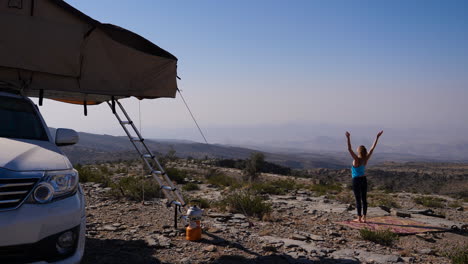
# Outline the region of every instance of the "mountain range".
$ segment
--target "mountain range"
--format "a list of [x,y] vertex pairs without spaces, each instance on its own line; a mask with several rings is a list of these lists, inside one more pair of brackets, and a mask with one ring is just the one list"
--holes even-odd
[[[277,142],[268,146],[254,146],[246,147],[217,144],[205,144],[187,140],[155,139],[145,139],[145,142],[152,151],[158,155],[164,155],[173,149],[177,157],[210,158],[239,159],[247,159],[252,152],[264,152],[267,161],[296,169],[325,168],[343,168],[348,167],[351,161],[346,149],[341,149],[329,147],[325,150],[312,152],[304,149],[308,142],[303,142],[302,148],[283,147]],[[89,133],[79,132],[80,142],[75,145],[61,148],[74,164],[79,163],[84,164],[111,161],[135,159],[139,158],[137,153],[128,138],[123,136],[100,135]],[[397,162],[411,162],[415,161],[428,162],[466,162],[468,159],[448,159],[453,156],[447,154],[446,158],[434,155],[418,155],[412,153],[411,148],[403,149],[398,153],[395,148],[380,146],[373,156],[372,164],[376,164],[388,161]],[[334,145],[336,141],[331,138],[319,138],[310,144]],[[460,157],[467,157],[468,144],[459,146]],[[427,146],[432,152],[444,153],[444,149],[437,149],[439,146]]]

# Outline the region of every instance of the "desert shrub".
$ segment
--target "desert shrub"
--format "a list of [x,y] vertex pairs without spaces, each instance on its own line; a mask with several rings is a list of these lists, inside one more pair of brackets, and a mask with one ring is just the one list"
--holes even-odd
[[168,176],[171,180],[177,182],[175,183],[181,184],[185,182],[185,178],[187,178],[188,174],[186,170],[183,170],[175,168],[168,168],[167,167],[166,172]]
[[336,195],[334,199],[342,203],[348,204],[356,202],[355,201],[354,195],[351,192],[347,191],[342,191]]
[[244,180],[251,182],[256,181],[262,170],[265,162],[265,155],[259,152],[254,152],[252,153],[251,153],[250,157],[246,162],[244,170]]
[[259,182],[253,183],[250,187],[251,190],[257,193],[266,194],[270,194],[279,195],[287,193],[288,191],[296,189],[298,186],[295,181],[289,179],[287,180],[283,180],[279,179],[281,180],[277,180],[265,182]]
[[[395,183],[391,182],[386,184],[385,184],[376,188],[376,189],[381,191],[387,194],[393,193],[394,191],[395,186],[393,184]],[[371,187],[369,183],[368,185],[368,189],[371,190],[373,189],[372,186]],[[370,181],[369,182],[370,184]]]
[[176,156],[176,151],[172,145],[171,145],[169,150],[168,151],[165,156],[166,159],[170,161],[174,161],[178,159],[177,154]]
[[293,180],[289,179],[278,179],[280,180],[276,180],[272,181],[272,184],[280,188],[282,188],[288,190],[293,190],[303,186],[297,183]]
[[148,200],[155,198],[160,198],[164,196],[158,185],[153,179],[146,179],[143,177],[132,177],[128,176],[120,179],[117,183],[112,185],[111,195],[118,198],[124,197],[133,200],[137,201]]
[[104,164],[99,166],[99,171],[100,169],[101,173],[106,174],[110,174],[110,173],[109,169],[107,165]]
[[183,184],[182,189],[185,191],[191,191],[200,190],[199,185],[195,183],[188,183],[184,185]]
[[453,208],[462,207],[463,205],[461,201],[455,200],[457,201],[453,201],[448,204],[449,207]]
[[84,166],[83,166],[79,164],[75,166],[75,168],[79,174],[79,181],[82,182],[92,182],[99,183],[103,185],[103,187],[107,187],[111,185],[112,181],[109,176],[93,168],[94,167]]
[[336,194],[342,191],[343,188],[339,185],[333,184],[315,184],[311,185],[307,188],[314,192],[319,196],[327,194]]
[[184,200],[186,201],[189,206],[195,205],[203,209],[209,208],[212,206],[213,202],[205,198],[199,197],[196,198],[188,196],[184,196]]
[[114,172],[119,173],[128,173],[128,167],[121,167],[119,168]]
[[456,247],[446,254],[445,253],[446,257],[447,257],[451,259],[452,264],[464,264],[468,263],[468,245],[466,245],[462,246]]
[[240,182],[236,178],[228,176],[216,170],[210,170],[205,176],[205,178],[209,184],[215,185],[221,187],[233,187],[235,188],[240,187]]
[[203,198],[198,198],[198,206],[203,209],[204,208],[210,208],[212,203],[210,200]]
[[398,239],[398,235],[394,233],[389,230],[378,230],[374,231],[366,228],[360,230],[360,234],[362,239],[374,242],[383,245],[387,245],[387,246],[391,245]]
[[443,208],[445,205],[446,200],[438,197],[426,196],[420,196],[413,198],[413,199],[415,203],[420,204],[426,207],[441,208]]
[[390,208],[400,208],[400,204],[391,196],[386,194],[379,194],[381,193],[377,194],[369,195],[369,205],[373,207],[384,206]]
[[262,197],[255,195],[250,192],[246,191],[239,191],[231,194],[227,196],[218,203],[218,206],[231,212],[232,213],[241,213],[245,214],[249,216],[255,216],[260,218],[272,211],[272,207],[270,203],[266,202]]

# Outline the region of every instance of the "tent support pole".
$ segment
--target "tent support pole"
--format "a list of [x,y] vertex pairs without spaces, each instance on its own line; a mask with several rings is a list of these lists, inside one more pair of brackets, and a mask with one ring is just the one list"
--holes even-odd
[[39,94],[39,106],[42,106],[43,104],[44,90],[42,89],[40,89]]
[[174,210],[174,229],[177,229],[178,215],[178,211],[180,207],[179,205],[175,205]]
[[87,108],[87,102],[85,99],[83,103],[84,107],[84,114],[86,117],[88,113]]
[[116,112],[115,98],[113,95],[111,98],[112,104],[111,109],[112,107],[112,112],[115,116]]

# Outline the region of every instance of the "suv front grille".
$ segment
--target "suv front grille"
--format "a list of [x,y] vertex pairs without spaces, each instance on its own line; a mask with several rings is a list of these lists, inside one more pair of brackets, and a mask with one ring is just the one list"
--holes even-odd
[[13,209],[17,208],[21,204],[31,191],[35,185],[38,179],[0,179],[0,210],[4,210]]

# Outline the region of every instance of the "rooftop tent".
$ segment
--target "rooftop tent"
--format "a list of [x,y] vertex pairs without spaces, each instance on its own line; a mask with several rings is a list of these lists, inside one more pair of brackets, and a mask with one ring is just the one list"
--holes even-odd
[[0,0],[0,91],[8,91],[19,92],[24,95],[57,100],[64,102],[84,105],[85,116],[87,112],[86,105],[102,103],[106,101],[149,171],[155,178],[168,201],[168,205],[175,205],[175,227],[177,227],[177,214],[186,204],[181,194],[162,167],[156,156],[145,142],[141,134],[119,101],[114,99],[134,96],[140,99],[146,98],[175,97],[177,90],[177,58],[140,36],[125,29],[109,24],[103,24],[87,16],[61,0]]
[[97,104],[112,99],[134,96],[141,99],[146,98],[175,97],[177,89],[176,76],[177,58],[144,38],[132,32],[114,25],[101,23],[85,15],[62,0],[0,0],[0,90],[17,90],[28,96],[49,98],[70,103],[86,104]]

